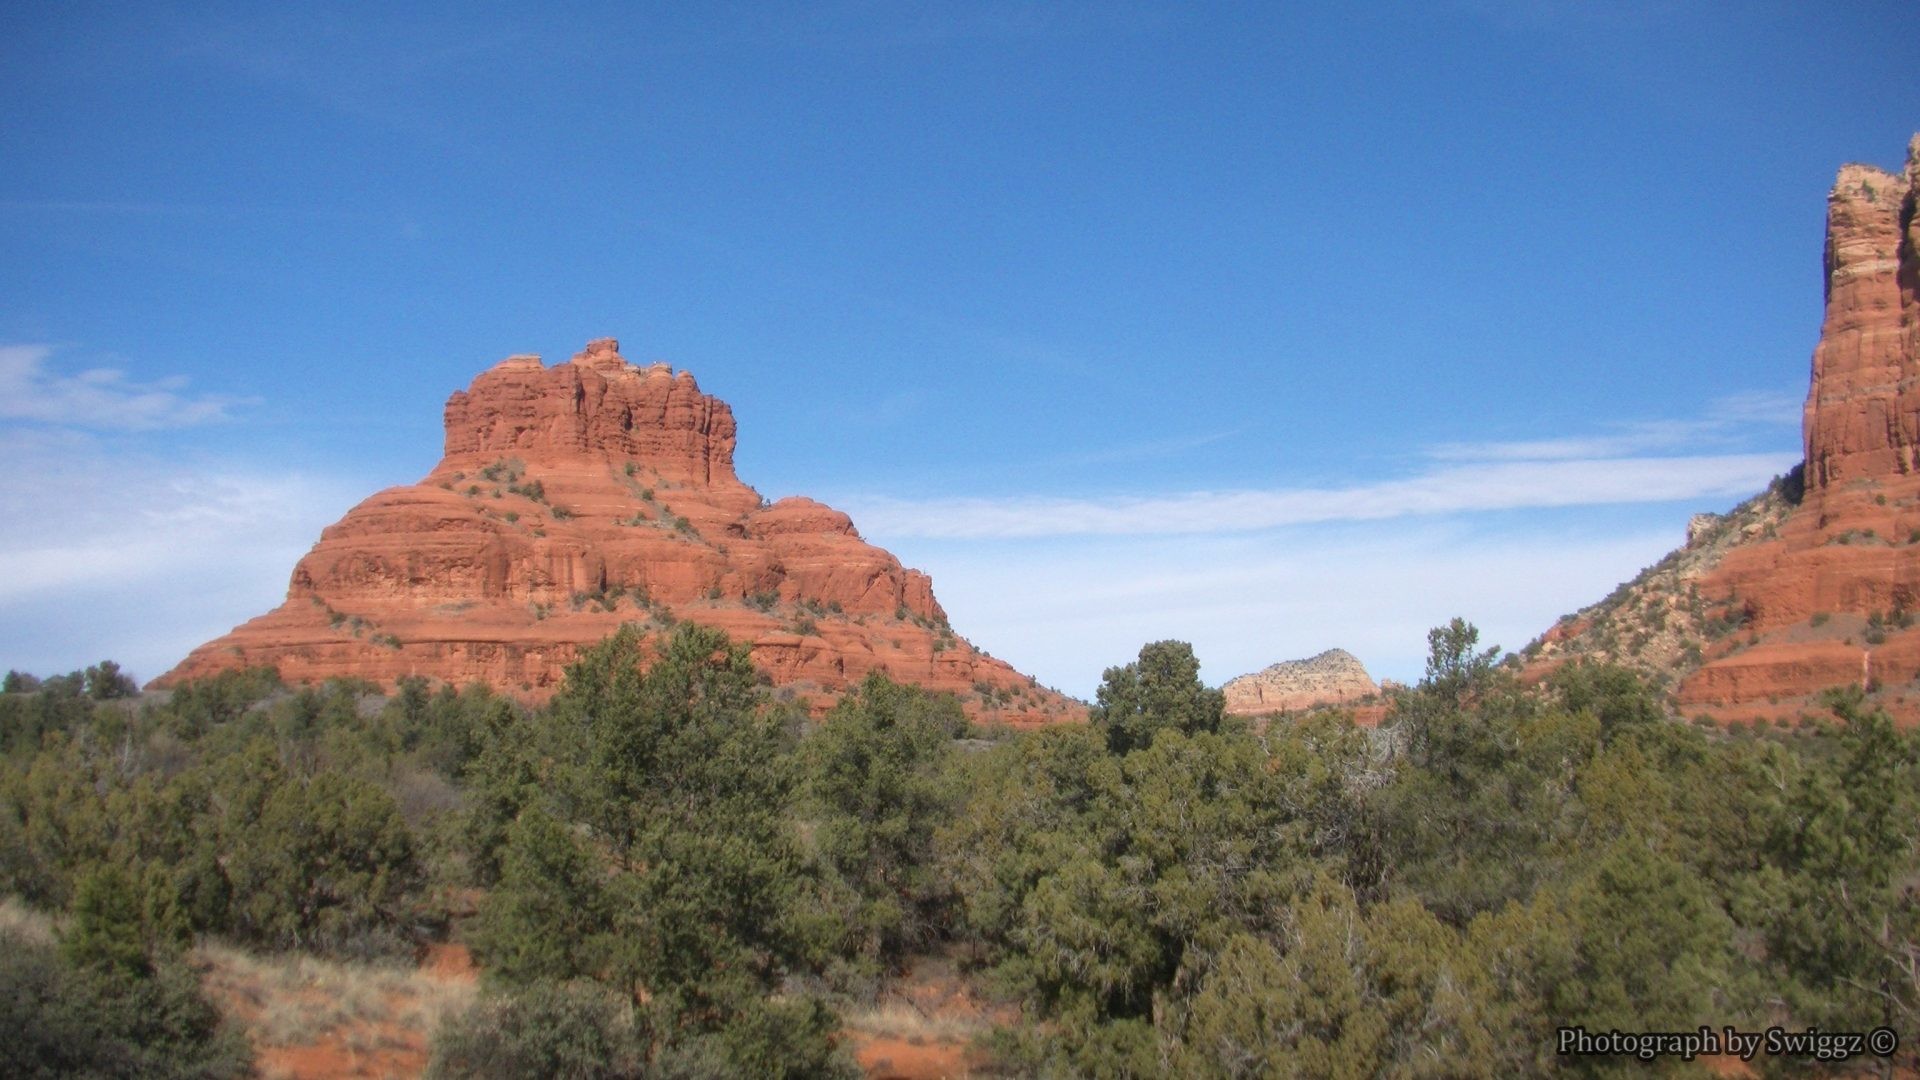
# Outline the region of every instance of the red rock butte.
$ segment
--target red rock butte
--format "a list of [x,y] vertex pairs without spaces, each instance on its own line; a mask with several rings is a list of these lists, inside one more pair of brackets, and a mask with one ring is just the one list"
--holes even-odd
[[[1669,669],[1679,677],[1673,702],[1684,715],[1722,721],[1786,721],[1823,710],[1818,697],[1827,688],[1859,686],[1901,723],[1920,722],[1920,416],[1920,221],[1916,221],[1916,189],[1920,189],[1920,136],[1914,137],[1902,175],[1865,165],[1843,166],[1827,200],[1824,320],[1814,354],[1803,422],[1804,456],[1796,505],[1791,482],[1727,515],[1699,515],[1689,527],[1689,544],[1608,599],[1557,626],[1537,643],[1542,670],[1571,655],[1601,655],[1631,663],[1658,649],[1688,654]],[[1675,638],[1669,615],[1688,611],[1706,638]],[[1602,644],[1631,632],[1637,642],[1629,655]],[[1633,608],[1642,612],[1640,624],[1600,625]]]
[[624,623],[638,623],[655,635],[682,619],[717,627],[750,644],[755,663],[776,687],[821,708],[872,671],[932,690],[956,692],[973,718],[1019,726],[1083,717],[1085,710],[954,634],[926,576],[863,540],[846,514],[803,497],[768,503],[734,474],[735,423],[731,408],[664,364],[636,367],[606,338],[552,368],[534,356],[509,356],[447,400],[444,458],[420,483],[379,491],[328,528],[295,569],[283,605],[198,648],[153,684],[161,687],[237,667],[270,665],[294,683],[349,676],[387,685],[409,675],[457,685],[477,682],[525,698],[542,699],[556,690],[566,664]]
[[1804,414],[1804,496],[1770,538],[1734,547],[1699,583],[1703,598],[1738,607],[1750,646],[1716,649],[1678,688],[1681,709],[1722,718],[1764,718],[1825,687],[1866,684],[1880,704],[1906,723],[1920,720],[1920,696],[1909,693],[1920,670],[1920,630],[1899,625],[1920,609],[1920,258],[1920,226],[1915,213],[1916,187],[1920,187],[1919,135],[1910,144],[1904,176],[1861,164],[1842,167],[1828,200],[1825,263],[1825,313]]

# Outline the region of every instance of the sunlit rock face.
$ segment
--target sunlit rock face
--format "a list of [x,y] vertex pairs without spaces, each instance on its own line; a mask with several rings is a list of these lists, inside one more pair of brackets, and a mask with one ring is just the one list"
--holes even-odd
[[445,405],[445,456],[421,482],[375,493],[327,529],[295,569],[283,605],[196,649],[156,685],[241,666],[270,665],[295,682],[347,676],[389,685],[410,675],[461,685],[476,682],[536,700],[550,694],[577,653],[631,621],[659,634],[683,619],[723,629],[751,646],[755,662],[778,690],[804,696],[818,710],[873,670],[926,688],[955,692],[975,718],[1017,725],[1080,717],[1083,711],[952,632],[927,577],[862,539],[847,515],[803,497],[768,504],[734,473],[735,423],[731,408],[664,364],[635,367],[609,338],[592,342],[569,362],[548,367],[537,357],[515,355],[484,372]]
[[1704,523],[1691,552],[1676,552],[1664,581],[1660,573],[1555,629],[1537,647],[1546,661],[1586,654],[1633,663],[1635,650],[1661,652],[1682,713],[1724,721],[1789,719],[1819,710],[1818,693],[1831,686],[1862,686],[1902,723],[1920,722],[1920,625],[1920,434],[1920,222],[1916,221],[1916,187],[1920,187],[1920,137],[1914,138],[1903,174],[1864,165],[1843,166],[1829,196],[1824,260],[1826,305],[1804,413],[1804,489],[1796,506],[1778,491],[1723,519]]
[[1227,712],[1232,715],[1256,716],[1281,711],[1305,710],[1319,706],[1348,705],[1373,699],[1379,692],[1379,688],[1356,657],[1342,649],[1330,649],[1311,658],[1279,662],[1261,670],[1229,680],[1222,686]]

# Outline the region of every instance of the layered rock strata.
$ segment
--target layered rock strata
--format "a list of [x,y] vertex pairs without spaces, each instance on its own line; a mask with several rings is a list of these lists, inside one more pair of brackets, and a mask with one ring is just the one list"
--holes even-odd
[[751,645],[754,661],[782,694],[805,696],[818,710],[873,670],[904,682],[958,694],[972,717],[1019,726],[1075,717],[1081,709],[954,634],[926,576],[864,541],[846,514],[802,497],[768,503],[734,474],[735,420],[727,404],[702,392],[688,372],[629,364],[611,339],[592,342],[569,362],[548,367],[536,356],[514,356],[496,365],[446,402],[444,457],[421,482],[371,495],[328,529],[294,569],[285,604],[192,651],[158,686],[239,666],[273,665],[291,682],[354,676],[387,685],[410,675],[458,685],[476,682],[536,700],[553,692],[567,662],[624,623],[636,622],[657,633],[684,619],[720,628]]
[[1825,317],[1814,355],[1803,426],[1805,458],[1801,473],[1723,519],[1689,528],[1689,552],[1678,552],[1614,596],[1568,620],[1531,648],[1546,663],[1584,654],[1627,662],[1651,651],[1674,686],[1674,705],[1685,714],[1723,721],[1788,721],[1819,709],[1818,695],[1831,686],[1860,686],[1902,722],[1920,721],[1920,630],[1913,625],[1920,610],[1920,223],[1916,223],[1916,189],[1920,187],[1920,137],[1914,138],[1902,175],[1863,165],[1843,166],[1829,196],[1825,260]]

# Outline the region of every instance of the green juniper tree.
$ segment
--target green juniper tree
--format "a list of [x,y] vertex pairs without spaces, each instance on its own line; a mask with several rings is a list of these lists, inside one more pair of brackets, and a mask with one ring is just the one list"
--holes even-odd
[[814,997],[773,995],[789,973],[818,965],[824,928],[793,826],[798,770],[785,719],[765,706],[747,649],[710,628],[683,622],[653,648],[629,625],[572,664],[534,743],[554,758],[547,786],[519,788],[525,803],[507,836],[498,887],[481,912],[478,940],[495,976],[532,992],[539,980],[586,974],[646,1003],[661,1040],[655,1055],[708,1055],[736,1075],[839,1076],[846,1067],[832,1045],[837,1018]]
[[1189,643],[1163,640],[1143,646],[1135,662],[1106,670],[1090,718],[1093,725],[1105,734],[1110,752],[1121,754],[1148,747],[1158,732],[1173,729],[1189,735],[1219,730],[1224,716],[1224,697],[1220,691],[1208,688],[1198,679],[1199,663]]
[[950,895],[934,866],[933,841],[936,826],[950,817],[957,797],[947,779],[955,734],[964,729],[965,718],[956,699],[897,684],[875,672],[828,714],[825,723],[804,745],[807,803],[817,822],[814,837],[822,859],[846,892],[839,915],[847,948],[857,956],[882,964],[896,964],[910,949],[927,942]]

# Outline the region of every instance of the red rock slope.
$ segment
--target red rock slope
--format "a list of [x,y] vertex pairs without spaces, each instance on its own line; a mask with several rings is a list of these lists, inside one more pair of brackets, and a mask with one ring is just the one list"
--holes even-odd
[[1905,177],[1860,164],[1843,167],[1828,203],[1826,314],[1805,411],[1805,494],[1801,505],[1781,523],[1773,539],[1733,549],[1700,586],[1705,599],[1735,605],[1758,644],[1711,658],[1679,686],[1678,701],[1688,711],[1760,713],[1822,686],[1864,682],[1902,719],[1920,719],[1920,695],[1908,692],[1920,666],[1920,634],[1900,625],[1920,606],[1920,336],[1920,254],[1920,228],[1915,221],[1915,182],[1920,179],[1920,139],[1914,140]]
[[1081,709],[954,635],[925,575],[862,540],[847,515],[802,497],[768,504],[734,473],[735,422],[729,407],[662,363],[641,369],[622,359],[613,340],[600,340],[569,362],[546,368],[536,356],[511,356],[448,399],[444,458],[421,483],[378,492],[331,526],[295,568],[285,604],[196,649],[156,686],[245,665],[272,665],[294,682],[348,675],[390,685],[401,676],[423,676],[456,684],[476,681],[529,698],[549,695],[575,654],[631,620],[658,632],[681,618],[719,627],[752,645],[754,659],[775,685],[821,705],[875,669],[910,684],[958,693],[974,717],[1015,725],[1081,716]]
[[1589,652],[1598,634],[1623,656],[1632,644],[1657,651],[1675,627],[1664,612],[1689,610],[1704,634],[1675,642],[1675,704],[1684,714],[1725,720],[1769,720],[1817,710],[1816,697],[1827,686],[1863,685],[1902,722],[1920,722],[1920,628],[1912,625],[1920,610],[1920,223],[1916,223],[1916,188],[1920,186],[1920,137],[1914,138],[1904,176],[1860,164],[1842,167],[1828,201],[1825,320],[1815,353],[1804,421],[1804,491],[1794,506],[1791,484],[1706,525],[1691,554],[1677,553],[1642,579],[1674,564],[1659,617],[1636,627],[1617,618],[1622,611],[1651,610],[1644,579],[1554,630],[1533,648],[1544,659]]

